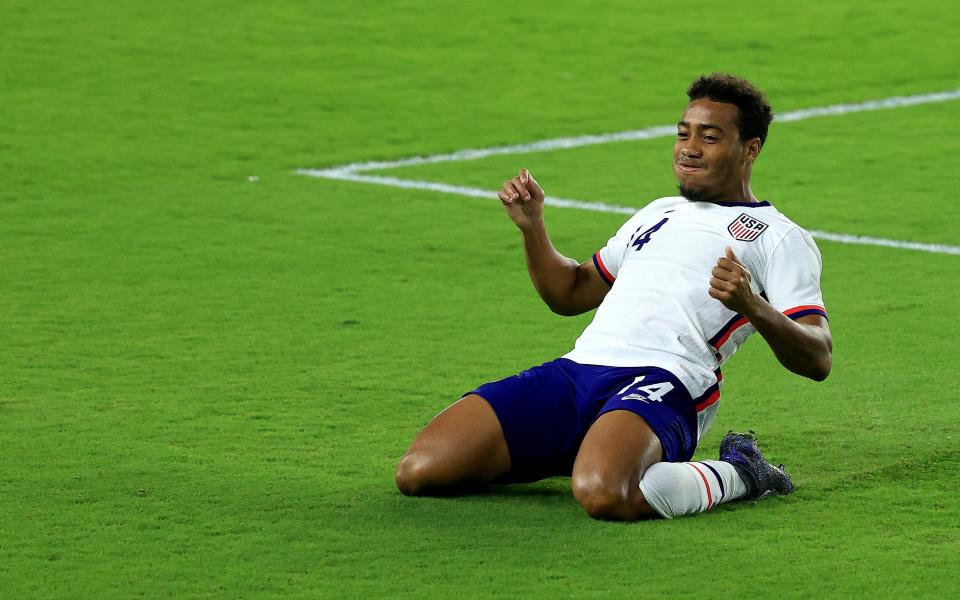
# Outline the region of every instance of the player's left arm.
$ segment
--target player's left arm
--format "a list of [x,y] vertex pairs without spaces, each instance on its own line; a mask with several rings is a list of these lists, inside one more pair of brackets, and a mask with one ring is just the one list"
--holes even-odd
[[728,308],[746,317],[767,342],[780,362],[791,371],[817,381],[822,381],[828,376],[832,365],[832,338],[826,318],[816,314],[807,315],[794,320],[777,310],[765,299],[753,291],[750,285],[752,274],[728,246],[725,257],[719,259],[713,270],[708,293]]

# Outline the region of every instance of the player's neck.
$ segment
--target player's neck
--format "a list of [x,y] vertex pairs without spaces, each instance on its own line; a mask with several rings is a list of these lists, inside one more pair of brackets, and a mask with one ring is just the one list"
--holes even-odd
[[730,197],[726,197],[722,200],[726,202],[749,203],[756,203],[760,202],[756,196],[753,193],[748,180],[740,181],[740,185],[730,195]]
[[741,169],[736,183],[731,182],[731,189],[727,190],[729,196],[722,200],[729,202],[744,203],[758,203],[759,201],[753,193],[751,189],[750,182],[752,174],[752,163],[747,163]]

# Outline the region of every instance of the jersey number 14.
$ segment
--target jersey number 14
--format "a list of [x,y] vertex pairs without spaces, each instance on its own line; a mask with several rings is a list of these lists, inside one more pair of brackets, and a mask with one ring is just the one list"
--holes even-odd
[[657,231],[668,221],[669,217],[665,217],[660,221],[635,237],[632,241],[631,245],[638,251],[649,241],[653,233]]

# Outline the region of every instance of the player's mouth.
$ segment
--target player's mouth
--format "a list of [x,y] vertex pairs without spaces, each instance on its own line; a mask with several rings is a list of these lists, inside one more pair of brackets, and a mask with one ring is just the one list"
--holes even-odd
[[691,173],[703,171],[707,167],[697,163],[676,161],[677,169],[685,173]]

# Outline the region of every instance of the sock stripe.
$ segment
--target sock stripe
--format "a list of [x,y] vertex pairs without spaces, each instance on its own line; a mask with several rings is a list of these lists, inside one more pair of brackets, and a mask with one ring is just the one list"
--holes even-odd
[[705,475],[702,470],[697,467],[695,463],[687,463],[698,473],[703,481],[705,487],[707,492],[707,509],[713,506],[712,494],[711,491],[710,486]]
[[726,495],[724,486],[723,481],[718,472],[715,468],[710,465],[706,463],[701,462],[699,463],[706,467],[712,472],[716,479],[719,485],[720,495],[718,502],[722,501]]

